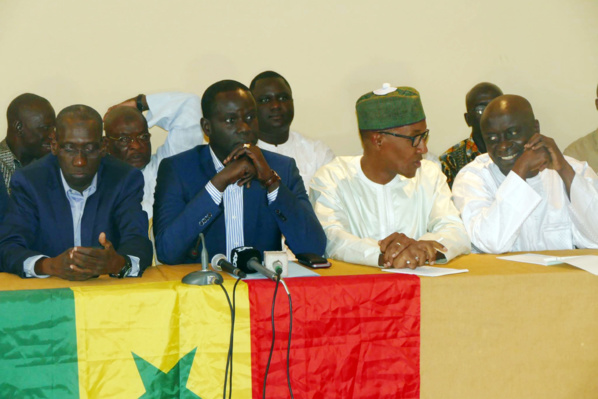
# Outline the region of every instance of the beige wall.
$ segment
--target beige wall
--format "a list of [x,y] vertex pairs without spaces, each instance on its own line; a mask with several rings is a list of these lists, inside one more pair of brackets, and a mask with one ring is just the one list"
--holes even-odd
[[[594,105],[598,75],[598,0],[510,0],[496,1],[452,0],[409,1],[401,0],[367,1],[277,0],[225,1],[181,0],[164,1],[116,0],[91,1],[75,0],[39,1],[31,0],[0,0],[0,26],[1,82],[0,109],[3,113],[13,97],[27,90],[47,97],[58,110],[73,103],[86,103],[103,113],[109,105],[137,94],[173,90],[201,93],[209,84],[228,77],[248,83],[256,73],[273,68],[288,78],[294,90],[296,114],[294,129],[327,142],[337,154],[360,154],[353,103],[360,95],[385,83],[414,86],[421,92],[431,132],[430,150],[438,154],[469,133],[463,119],[465,92],[478,81],[492,81],[506,92],[524,95],[532,102],[544,133],[554,137],[562,148],[574,139],[598,127],[598,114]],[[0,138],[5,136],[6,121],[3,115],[0,121]]]

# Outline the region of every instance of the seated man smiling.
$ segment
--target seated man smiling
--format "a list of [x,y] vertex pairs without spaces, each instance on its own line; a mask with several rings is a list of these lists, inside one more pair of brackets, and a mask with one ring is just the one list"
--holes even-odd
[[494,253],[582,248],[598,248],[598,177],[586,163],[564,156],[553,139],[540,134],[539,124],[535,117],[530,103],[523,97],[512,95],[503,95],[495,99],[488,105],[481,118],[481,129],[488,153],[479,156],[459,172],[453,186],[453,197],[476,251]]

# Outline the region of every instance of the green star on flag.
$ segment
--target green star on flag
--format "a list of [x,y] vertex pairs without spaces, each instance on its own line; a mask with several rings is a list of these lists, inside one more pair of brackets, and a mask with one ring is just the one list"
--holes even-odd
[[192,366],[195,354],[197,348],[195,348],[180,359],[172,369],[166,373],[162,371],[134,353],[133,354],[137,368],[142,379],[146,391],[139,399],[160,398],[164,397],[173,398],[201,398],[186,387],[189,376]]

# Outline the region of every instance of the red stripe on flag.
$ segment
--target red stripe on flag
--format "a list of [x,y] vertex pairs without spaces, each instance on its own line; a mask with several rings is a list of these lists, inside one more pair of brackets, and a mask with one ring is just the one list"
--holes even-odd
[[[294,396],[298,398],[419,398],[420,382],[419,368],[420,360],[420,282],[418,277],[405,275],[381,274],[375,275],[297,278],[286,279],[293,300],[293,323],[290,373]],[[275,284],[268,280],[248,280],[250,307],[252,355],[252,390],[254,398],[261,398],[264,375],[272,339],[271,316],[272,301]],[[289,326],[289,309],[287,295],[281,285],[277,295],[275,314],[276,337],[274,353],[268,375],[267,398],[289,398],[286,374],[286,355]]]

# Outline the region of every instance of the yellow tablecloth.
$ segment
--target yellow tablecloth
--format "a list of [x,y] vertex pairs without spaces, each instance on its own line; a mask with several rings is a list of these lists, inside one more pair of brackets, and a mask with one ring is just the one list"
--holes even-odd
[[[455,259],[445,267],[469,269],[469,273],[421,279],[421,388],[420,395],[421,399],[510,398],[598,398],[598,277],[567,265],[543,266],[498,260],[495,255],[476,255],[472,254]],[[121,280],[104,277],[85,282],[70,282],[57,279],[23,279],[0,272],[0,290],[17,290],[109,285],[126,285],[179,280],[188,273],[198,269],[198,265],[172,266],[161,265],[147,270],[142,278]],[[317,270],[325,276],[380,274],[380,269],[334,261],[332,268]],[[597,250],[577,250],[573,251],[548,251],[544,253],[562,256],[569,255],[598,254]]]

